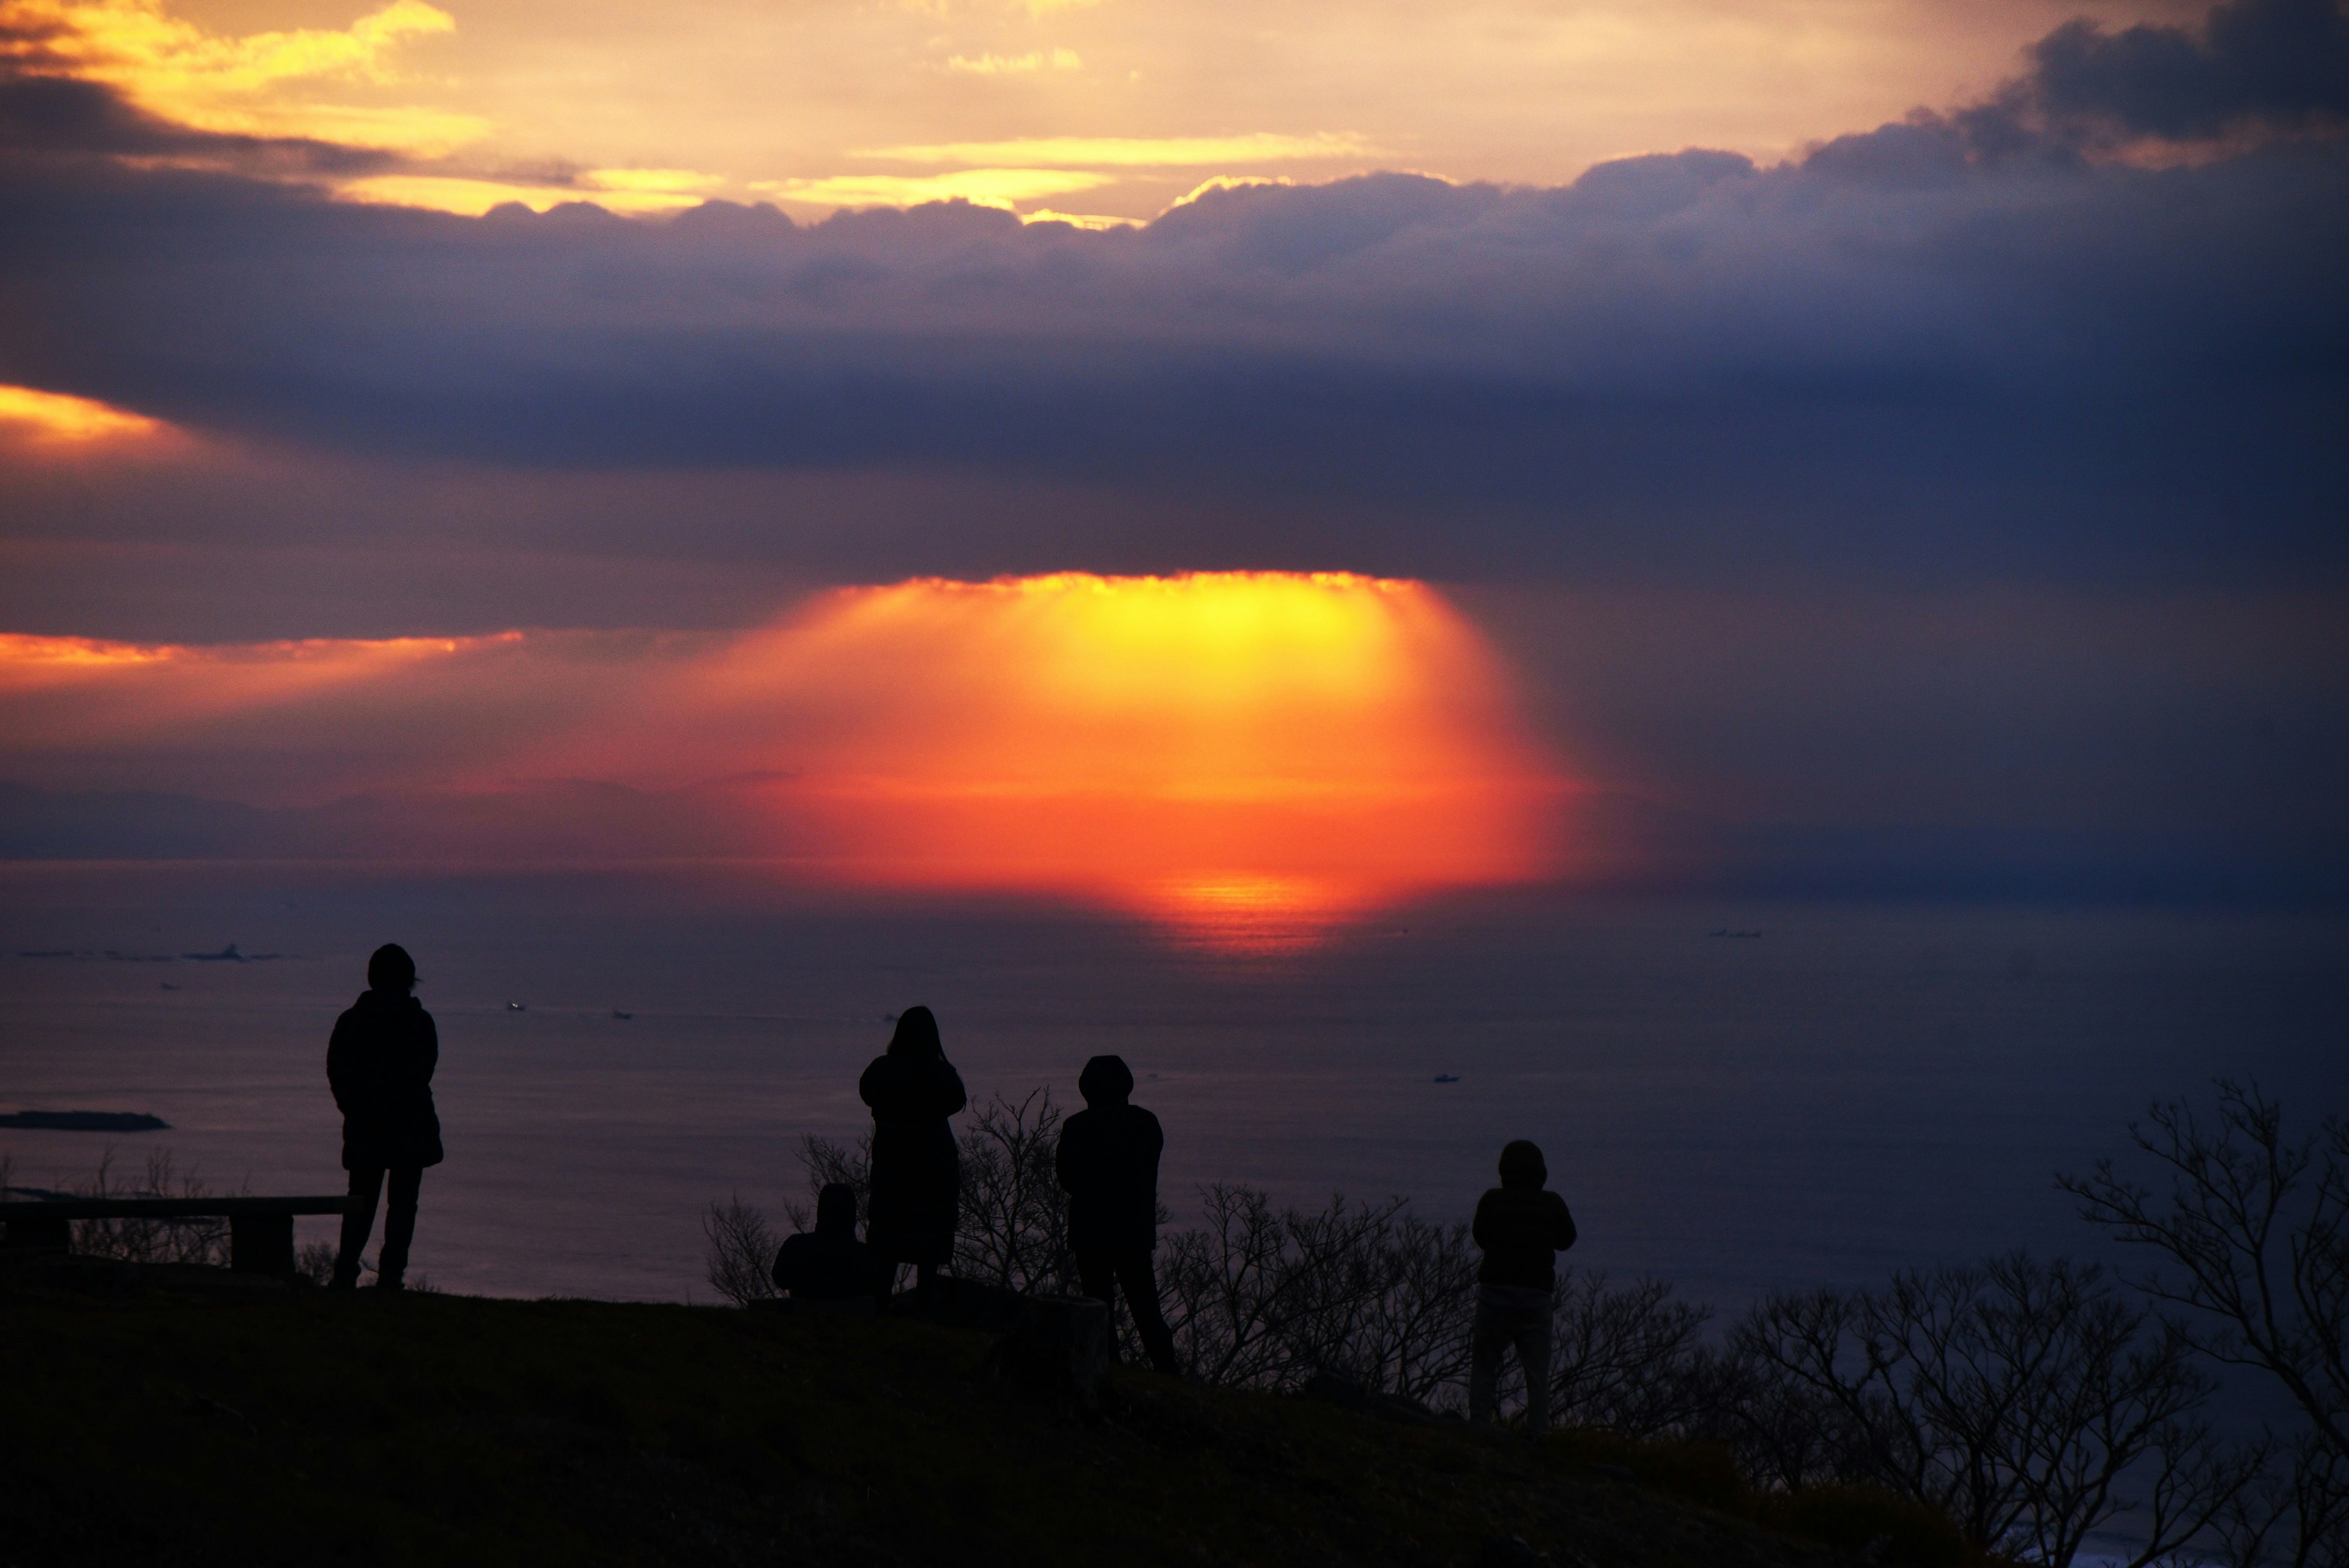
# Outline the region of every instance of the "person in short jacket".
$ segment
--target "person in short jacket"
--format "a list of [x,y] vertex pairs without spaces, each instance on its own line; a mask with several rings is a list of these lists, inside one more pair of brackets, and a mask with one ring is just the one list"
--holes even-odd
[[1547,1172],[1541,1150],[1530,1141],[1516,1140],[1505,1147],[1498,1166],[1502,1185],[1485,1192],[1476,1209],[1471,1234],[1485,1254],[1478,1273],[1478,1298],[1472,1333],[1472,1364],[1469,1392],[1471,1420],[1490,1425],[1494,1418],[1500,1364],[1505,1350],[1515,1345],[1527,1390],[1526,1417],[1528,1432],[1537,1436],[1547,1429],[1551,1339],[1551,1302],[1556,1284],[1555,1258],[1577,1241],[1576,1223],[1560,1196],[1546,1189]]
[[926,1296],[934,1273],[951,1256],[959,1194],[959,1158],[949,1118],[968,1105],[965,1085],[945,1055],[936,1018],[928,1007],[914,1006],[901,1015],[885,1053],[874,1060],[860,1078],[860,1095],[874,1115],[867,1236],[877,1267],[911,1263],[917,1269],[917,1299]]
[[378,1290],[401,1291],[416,1221],[422,1170],[445,1158],[430,1084],[439,1058],[434,1019],[410,993],[416,981],[415,964],[406,950],[388,943],[371,955],[367,970],[368,988],[336,1022],[327,1054],[328,1084],[344,1118],[343,1163],[350,1178],[340,1246],[329,1288],[355,1289],[364,1248],[371,1231],[379,1194],[388,1181],[389,1197],[377,1272]]
[[825,1184],[819,1194],[814,1231],[793,1234],[781,1243],[771,1272],[774,1284],[796,1301],[837,1301],[875,1294],[877,1279],[869,1247],[856,1236],[857,1203],[855,1189],[846,1183]]
[[1069,1238],[1084,1293],[1113,1306],[1120,1287],[1154,1368],[1169,1376],[1178,1373],[1172,1336],[1160,1311],[1153,1259],[1156,1238],[1158,1168],[1164,1144],[1163,1131],[1154,1114],[1128,1103],[1134,1081],[1126,1064],[1115,1054],[1091,1057],[1079,1078],[1079,1089],[1088,1106],[1063,1122],[1055,1157],[1058,1180],[1069,1196]]

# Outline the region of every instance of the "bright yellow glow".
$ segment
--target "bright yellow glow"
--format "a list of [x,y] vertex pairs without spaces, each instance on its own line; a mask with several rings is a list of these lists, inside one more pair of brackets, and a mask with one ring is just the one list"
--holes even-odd
[[1304,136],[1255,133],[1241,136],[1150,138],[1092,137],[1047,137],[993,141],[966,141],[885,147],[862,151],[855,156],[904,162],[1100,167],[1174,167],[1277,161],[1291,160],[1375,157],[1377,151],[1358,135],[1324,133]]
[[96,400],[18,386],[0,385],[0,428],[9,428],[46,443],[73,444],[160,435],[170,429],[163,422]]
[[1034,74],[1044,70],[1071,71],[1081,69],[1083,60],[1073,49],[1057,47],[1048,52],[1038,50],[1017,56],[993,54],[968,57],[959,54],[949,57],[945,67],[951,72],[986,76]]
[[1030,209],[1019,214],[1023,223],[1063,223],[1078,228],[1096,232],[1139,226],[1141,220],[1108,215],[1067,213],[1046,207]]
[[591,171],[585,178],[585,183],[605,191],[636,193],[681,194],[698,199],[726,183],[725,177],[688,169],[658,168],[611,168]]
[[326,81],[378,87],[398,81],[389,57],[412,39],[451,32],[451,16],[420,0],[398,0],[362,16],[345,29],[302,29],[222,37],[166,13],[161,0],[0,0],[0,57],[28,74],[66,75],[116,86],[145,110],[211,132],[313,137],[347,144],[433,155],[482,136],[490,126],[481,116],[415,106],[361,106],[312,103],[287,96],[289,89]]
[[447,176],[375,176],[346,183],[335,192],[339,199],[370,204],[409,206],[477,217],[501,205],[519,203],[541,213],[564,203],[589,202],[617,213],[638,216],[675,212],[700,205],[706,196],[694,191],[652,188],[610,188],[598,185],[552,187],[452,177]]
[[1426,585],[1340,574],[1217,573],[1136,579],[1071,574],[978,584],[933,580],[839,592],[777,630],[747,639],[704,670],[683,711],[823,713],[822,742],[797,736],[763,762],[800,775],[772,790],[773,809],[802,834],[812,822],[852,879],[936,886],[1050,888],[1085,893],[1200,928],[1230,924],[1235,914],[1330,917],[1414,889],[1539,877],[1557,864],[1552,826],[1568,783],[1522,733],[1503,674],[1475,631]]
[[933,202],[962,200],[976,205],[1009,210],[1021,202],[1091,190],[1112,182],[1110,176],[1085,171],[1047,169],[1004,169],[986,168],[928,176],[846,175],[815,179],[753,182],[750,188],[786,202],[832,207],[908,206]]

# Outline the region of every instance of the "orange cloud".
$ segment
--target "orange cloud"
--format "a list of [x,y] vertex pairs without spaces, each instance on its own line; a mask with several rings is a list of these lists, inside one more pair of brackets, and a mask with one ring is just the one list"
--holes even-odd
[[289,711],[295,726],[311,722],[298,710],[417,664],[484,648],[517,645],[523,634],[506,633],[495,637],[458,639],[319,639],[206,647],[135,644],[79,638],[0,634],[0,691],[12,748],[56,750],[152,742],[201,730],[229,714]]
[[161,421],[94,400],[14,385],[0,385],[0,431],[46,444],[77,445],[111,441],[158,437],[172,429]]
[[[769,857],[779,874],[852,886],[1046,891],[1143,912],[1226,941],[1267,919],[1303,928],[1423,889],[1543,878],[1561,867],[1561,812],[1575,786],[1521,726],[1506,676],[1477,631],[1427,585],[1341,574],[1216,573],[1131,579],[1070,574],[977,584],[929,579],[826,593],[771,627],[745,634],[535,633],[197,648],[0,636],[0,762],[83,787],[129,784],[309,807],[356,792],[431,790],[456,816],[527,780],[574,780],[624,786],[643,846],[625,853],[710,853]],[[625,822],[601,843],[629,843]]]

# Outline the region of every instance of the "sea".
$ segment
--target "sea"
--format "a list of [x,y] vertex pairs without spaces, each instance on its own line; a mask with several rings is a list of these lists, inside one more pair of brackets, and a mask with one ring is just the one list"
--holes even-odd
[[[1327,921],[1169,924],[1048,898],[823,890],[744,863],[457,871],[329,864],[91,863],[0,865],[0,1108],[150,1113],[169,1127],[140,1134],[0,1129],[15,1186],[60,1189],[140,1172],[157,1152],[216,1191],[326,1195],[340,1189],[338,1123],[323,1075],[327,1033],[383,940],[409,948],[442,1044],[435,1086],[449,1158],[427,1174],[413,1268],[440,1288],[492,1294],[712,1302],[700,1220],[712,1200],[741,1199],[772,1219],[808,1196],[802,1138],[852,1139],[869,1125],[854,1083],[906,1005],[930,1005],[975,1099],[1046,1092],[1067,1109],[1088,1056],[1123,1055],[1167,1134],[1162,1194],[1182,1225],[1211,1181],[1253,1186],[1297,1206],[1401,1195],[1430,1219],[1465,1219],[1510,1138],[1535,1139],[1582,1229],[1577,1266],[1671,1281],[1682,1296],[1728,1311],[1775,1289],[1878,1284],[1897,1269],[1970,1262],[2009,1250],[2109,1259],[2055,1179],[2127,1151],[2129,1123],[2156,1100],[2209,1097],[2214,1078],[2256,1081],[2302,1128],[2348,1107],[2349,919],[2333,910],[1625,898],[1540,888],[1449,894]],[[333,1220],[302,1220],[302,1240],[330,1240]]]

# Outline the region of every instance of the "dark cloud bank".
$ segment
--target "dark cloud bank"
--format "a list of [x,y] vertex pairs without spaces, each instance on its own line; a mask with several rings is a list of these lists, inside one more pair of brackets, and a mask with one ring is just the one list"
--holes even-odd
[[[1213,192],[1137,232],[1092,234],[954,205],[841,216],[815,226],[721,203],[649,224],[577,206],[474,219],[332,203],[287,176],[335,171],[333,149],[205,138],[142,119],[82,84],[0,82],[0,379],[109,399],[226,439],[243,456],[213,467],[0,476],[25,576],[0,607],[26,629],[255,637],[744,617],[740,584],[1064,568],[1328,567],[1650,596],[1655,616],[1605,646],[1519,628],[1510,647],[1560,689],[1597,694],[1560,724],[1637,777],[1753,774],[1775,794],[1674,827],[1649,797],[1629,836],[1680,844],[1718,885],[1781,890],[2349,895],[2343,613],[2349,541],[2349,22],[2333,0],[2239,0],[2195,29],[2060,27],[1987,100],[1837,139],[1779,168],[1702,150],[1605,164],[1557,190],[1458,186],[1402,175]],[[1708,594],[1845,596],[1895,657],[1784,655],[1750,628],[1723,630]],[[1750,714],[1710,711],[1703,680],[1651,693],[1659,638],[1733,670]],[[100,852],[75,808],[26,799],[9,854]],[[1895,634],[1917,597],[1993,607],[1966,647]],[[2137,606],[2104,645],[2051,637],[2074,604]],[[2185,702],[2158,606],[2175,601],[2204,673]],[[1799,808],[1805,782],[1878,777],[1878,797]],[[2271,645],[2229,629],[2271,597],[2297,630]],[[1978,776],[1945,753],[1968,722],[2004,767]],[[368,564],[304,608],[318,552]],[[315,826],[218,826],[230,842],[306,842]],[[2041,620],[1998,622],[2008,590],[2055,596]],[[1941,657],[1979,674],[1980,691],[1953,692]]]
[[[850,215],[802,228],[771,211],[713,204],[661,224],[620,220],[586,206],[481,219],[352,206],[229,170],[317,156],[305,145],[220,142],[211,170],[128,170],[111,152],[195,153],[191,136],[101,107],[85,84],[15,81],[0,224],[0,377],[107,398],[211,431],[340,457],[542,471],[742,471],[745,494],[781,475],[885,472],[1039,487],[1038,501],[968,536],[915,504],[843,532],[748,520],[678,524],[675,547],[764,552],[838,577],[1057,565],[1348,564],[1444,576],[1781,565],[1878,572],[2167,577],[2338,572],[2349,363],[2349,49],[2340,8],[2323,0],[2241,0],[2200,30],[2063,28],[2035,47],[2029,73],[1989,102],[1838,139],[1779,169],[1704,151],[1607,163],[1560,190],[1455,186],[1402,175],[1211,193],[1136,233],[1091,234],[956,205]],[[1154,516],[1104,519],[1101,497],[1150,496]],[[2112,161],[2132,149],[2189,162],[2162,170]]]

